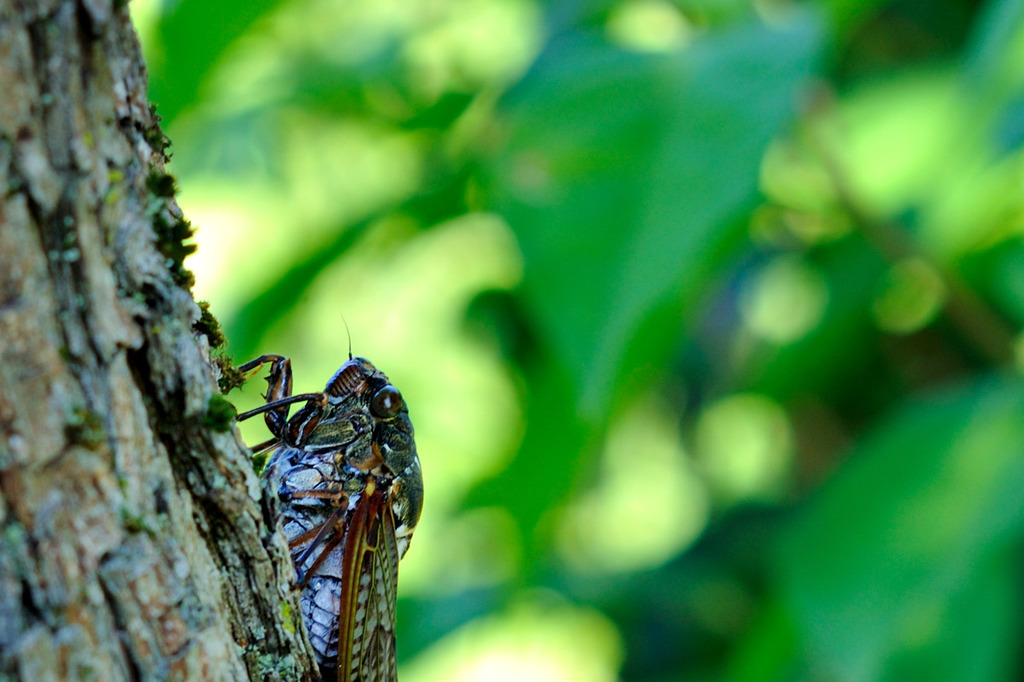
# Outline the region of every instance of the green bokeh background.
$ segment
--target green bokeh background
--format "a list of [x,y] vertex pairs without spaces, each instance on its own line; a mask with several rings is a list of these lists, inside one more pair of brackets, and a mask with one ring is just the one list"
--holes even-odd
[[[236,362],[270,351],[292,356],[297,392],[318,390],[348,354],[348,343],[387,372],[409,402],[426,481],[426,512],[401,572],[398,635],[402,682],[437,680],[866,680],[994,681],[1020,679],[1024,516],[1024,154],[1024,0],[763,1],[293,0],[133,0],[131,5],[150,63],[151,93],[171,140],[181,204],[197,230],[196,291],[223,323]],[[259,404],[258,383],[230,396],[242,410]],[[245,424],[246,439],[263,440],[260,424]]]

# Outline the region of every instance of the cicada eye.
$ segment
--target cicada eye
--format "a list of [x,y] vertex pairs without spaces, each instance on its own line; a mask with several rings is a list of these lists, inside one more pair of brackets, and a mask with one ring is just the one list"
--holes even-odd
[[389,418],[395,416],[402,409],[404,402],[400,393],[393,385],[386,385],[377,392],[370,401],[371,412],[376,416],[380,418]]

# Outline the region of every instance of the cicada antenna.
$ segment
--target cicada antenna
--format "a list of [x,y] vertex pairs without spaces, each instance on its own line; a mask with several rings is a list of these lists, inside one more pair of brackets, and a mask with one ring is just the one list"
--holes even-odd
[[352,344],[351,333],[349,327],[345,318],[343,314],[341,314],[342,319],[345,327],[348,340],[348,359],[352,360],[353,356],[352,349]]

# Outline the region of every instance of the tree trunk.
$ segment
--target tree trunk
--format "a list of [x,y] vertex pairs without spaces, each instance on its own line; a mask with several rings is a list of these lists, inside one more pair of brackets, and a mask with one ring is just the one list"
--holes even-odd
[[190,276],[182,265],[189,229],[173,199],[173,181],[164,173],[165,141],[146,98],[146,73],[124,0],[0,0],[0,678],[29,680],[80,679],[312,679],[313,664],[293,590],[287,549],[261,505],[259,482],[218,391],[200,311],[188,290]]

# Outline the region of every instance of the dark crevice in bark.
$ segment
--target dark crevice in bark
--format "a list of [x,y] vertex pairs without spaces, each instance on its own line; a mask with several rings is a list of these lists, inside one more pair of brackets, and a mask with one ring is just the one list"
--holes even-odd
[[43,611],[33,598],[33,592],[32,585],[26,580],[21,580],[21,605],[24,610],[25,614],[34,620],[43,620],[45,615],[44,609]]
[[[93,356],[80,346],[79,339],[94,340],[93,335],[89,334],[88,312],[84,307],[90,293],[85,289],[86,280],[80,264],[81,250],[75,224],[73,202],[66,189],[52,215],[43,222],[38,223],[40,238],[55,291],[62,321],[61,330],[64,336],[64,347],[67,359],[85,366],[93,366],[95,357],[100,355],[99,349],[93,345],[90,349]],[[82,372],[74,372],[80,377]],[[86,396],[91,393],[85,389]],[[65,182],[66,188],[71,183]]]
[[135,680],[144,680],[143,672],[134,650],[126,641],[126,633],[130,625],[126,620],[124,612],[118,597],[106,576],[107,568],[112,555],[108,554],[101,558],[98,571],[99,582],[104,599],[113,618],[118,632],[118,644],[122,654],[122,659],[128,667],[128,679]]
[[167,515],[170,510],[168,501],[168,497],[164,482],[160,481],[153,489],[154,510],[156,514],[163,516]]
[[[81,44],[87,44],[98,39],[102,34],[103,29],[102,22],[97,20],[100,18],[91,13],[85,2],[77,2],[76,7],[77,22],[79,29],[79,36]],[[83,74],[87,74],[89,63],[83,59]]]

